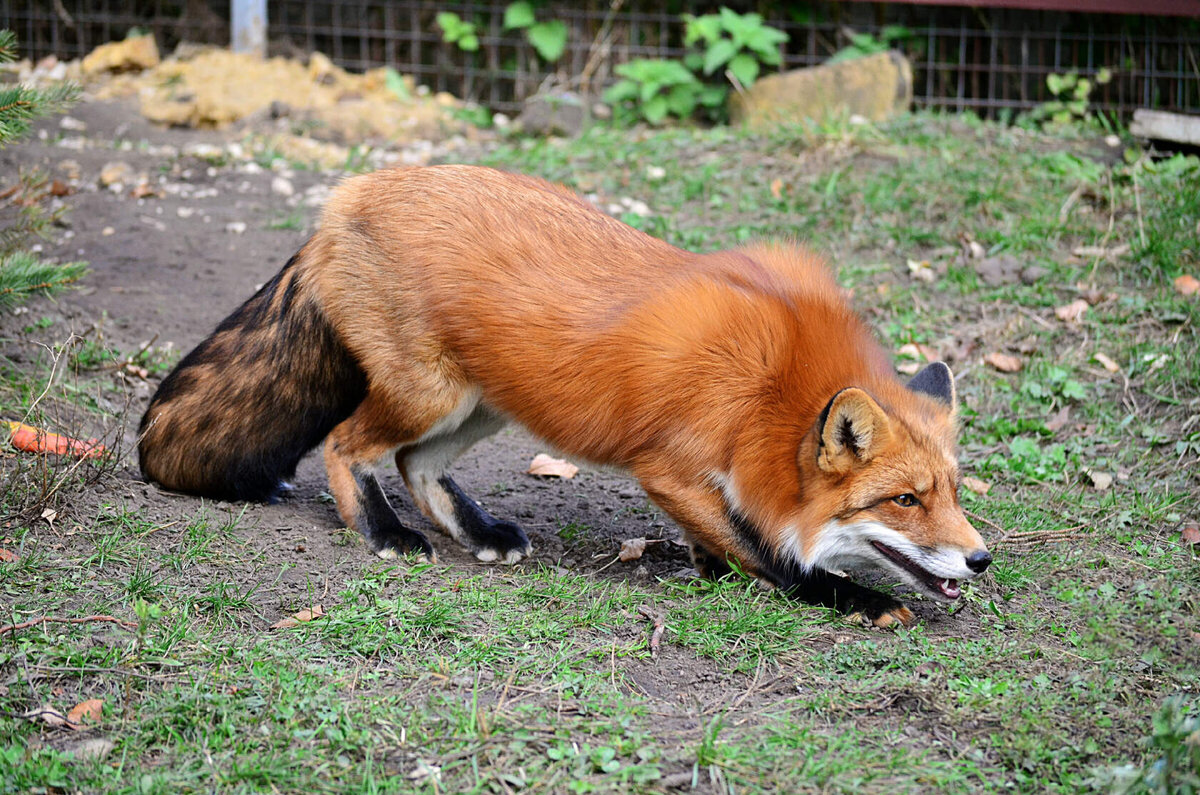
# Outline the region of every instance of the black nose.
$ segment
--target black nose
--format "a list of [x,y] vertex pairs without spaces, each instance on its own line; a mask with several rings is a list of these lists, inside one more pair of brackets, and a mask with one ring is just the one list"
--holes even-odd
[[978,574],[982,573],[988,568],[992,561],[992,557],[990,553],[985,550],[979,550],[966,557],[966,565],[974,572]]

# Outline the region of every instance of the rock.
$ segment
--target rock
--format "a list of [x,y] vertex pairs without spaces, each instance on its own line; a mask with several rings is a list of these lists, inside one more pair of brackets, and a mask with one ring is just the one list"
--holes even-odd
[[733,119],[754,126],[771,125],[823,119],[833,114],[858,115],[872,121],[880,121],[906,111],[913,101],[912,67],[901,53],[893,51],[835,63],[766,76],[759,79],[744,93],[731,93],[730,108]]
[[1022,270],[1020,274],[1020,280],[1027,285],[1034,285],[1050,274],[1048,269],[1038,265],[1030,265]]
[[84,75],[92,76],[107,72],[139,71],[152,68],[158,65],[160,61],[159,53],[153,36],[146,35],[129,37],[122,41],[101,45],[83,58],[81,65]]
[[525,101],[523,110],[516,120],[525,133],[574,137],[581,133],[588,119],[587,105],[577,93],[565,91],[557,91],[536,94]]
[[1021,261],[1012,255],[1002,254],[997,256],[984,258],[975,265],[976,271],[983,283],[992,287],[1018,283],[1022,279],[1023,267]]
[[106,164],[101,170],[98,181],[101,187],[107,187],[115,185],[122,185],[132,180],[135,176],[133,167],[128,163],[123,161],[113,161]]

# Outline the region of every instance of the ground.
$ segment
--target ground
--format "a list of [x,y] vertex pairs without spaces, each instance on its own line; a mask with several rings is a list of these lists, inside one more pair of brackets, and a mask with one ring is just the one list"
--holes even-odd
[[[876,128],[845,123],[756,135],[737,131],[593,129],[574,142],[490,134],[398,149],[352,150],[344,169],[318,170],[281,153],[251,126],[204,132],[153,127],[126,101],[87,101],[25,143],[0,151],[0,176],[36,166],[63,182],[66,213],[41,253],[92,264],[79,287],[0,318],[3,416],[103,440],[119,455],[100,464],[41,461],[5,450],[1,545],[15,560],[0,564],[1,791],[288,791],[557,792],[690,790],[704,792],[1079,791],[1098,784],[1115,765],[1152,763],[1163,752],[1140,743],[1163,702],[1178,695],[1193,711],[1200,654],[1200,566],[1182,531],[1199,518],[1200,382],[1196,299],[1178,295],[1171,278],[1196,269],[1200,242],[1200,169],[1193,158],[1153,159],[1087,125],[1053,133],[921,115]],[[173,363],[280,267],[313,230],[324,195],[348,169],[429,160],[483,163],[558,179],[643,230],[699,251],[769,234],[803,238],[825,253],[904,371],[934,356],[954,366],[964,404],[963,469],[986,495],[964,488],[963,498],[997,561],[953,609],[907,596],[920,621],[912,630],[873,632],[741,580],[698,581],[672,524],[627,476],[586,466],[574,480],[537,479],[524,471],[544,445],[516,428],[478,445],[453,470],[461,485],[496,515],[522,523],[534,544],[532,558],[512,568],[477,563],[414,511],[393,469],[384,482],[403,520],[431,535],[439,563],[378,562],[336,518],[318,455],[302,462],[293,494],[274,506],[215,503],[167,493],[138,479],[133,431],[154,387]],[[76,729],[50,723],[87,698],[103,700],[101,717]],[[289,629],[271,625],[319,604],[321,615]],[[622,540],[647,539],[641,558],[618,561]],[[45,615],[56,621],[9,629]]]

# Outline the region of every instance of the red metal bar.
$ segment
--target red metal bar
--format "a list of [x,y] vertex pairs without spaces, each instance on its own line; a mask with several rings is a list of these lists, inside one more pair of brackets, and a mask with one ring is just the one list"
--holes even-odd
[[[930,5],[987,8],[1005,8],[1029,10],[1064,11],[1087,13],[1132,14],[1163,16],[1200,17],[1200,0],[903,0],[903,5]],[[848,0],[852,2],[878,2],[878,0]]]

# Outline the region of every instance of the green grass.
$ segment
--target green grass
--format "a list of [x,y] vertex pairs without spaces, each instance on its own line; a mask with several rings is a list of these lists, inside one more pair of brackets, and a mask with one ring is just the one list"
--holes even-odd
[[[954,359],[962,402],[962,470],[990,485],[987,495],[961,495],[995,553],[995,565],[952,609],[907,631],[872,633],[735,577],[719,583],[612,578],[621,567],[581,569],[384,565],[335,532],[336,561],[316,566],[270,557],[270,528],[256,528],[256,513],[181,502],[178,521],[158,521],[106,501],[55,526],[0,524],[0,544],[20,558],[0,565],[0,623],[109,614],[129,622],[48,623],[1,635],[0,792],[660,792],[670,783],[709,792],[1082,792],[1118,776],[1139,792],[1175,792],[1194,775],[1195,672],[1200,669],[1200,552],[1179,542],[1180,527],[1200,518],[1200,378],[1198,302],[1176,295],[1169,279],[1197,269],[1200,168],[1194,159],[1099,161],[1085,129],[1049,134],[922,114],[879,127],[832,124],[757,135],[733,129],[636,131],[594,127],[578,140],[503,139],[480,162],[565,182],[638,227],[680,246],[710,251],[772,234],[803,239],[827,254],[888,348],[916,342]],[[987,287],[963,252],[970,242],[1046,270],[1036,282]],[[93,696],[106,702],[101,725],[74,734],[19,715],[45,703],[62,710]],[[3,361],[3,406],[27,406],[40,392],[28,369]],[[550,529],[580,551],[604,518],[562,509]],[[1078,323],[1060,322],[1053,310],[1084,294],[1095,300]],[[270,630],[276,620],[319,603],[325,615],[292,629]],[[102,759],[77,759],[78,739],[100,736],[115,745]],[[994,350],[1020,356],[1022,371],[1002,374],[981,363]],[[910,277],[908,259],[931,262],[931,284]],[[1097,258],[1076,248],[1124,246],[1127,253]],[[665,629],[657,655],[649,648],[655,617]],[[1092,485],[1095,471],[1114,476],[1105,491]],[[500,480],[488,496],[502,499],[513,486]]]

